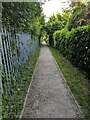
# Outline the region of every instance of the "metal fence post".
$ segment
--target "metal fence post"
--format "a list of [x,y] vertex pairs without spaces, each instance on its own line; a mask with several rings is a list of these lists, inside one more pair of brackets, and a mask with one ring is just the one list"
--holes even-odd
[[2,63],[1,50],[1,46],[2,48],[1,43],[1,32],[0,35],[0,107],[1,105],[0,110],[0,119],[2,119],[2,95],[3,91],[2,82]]

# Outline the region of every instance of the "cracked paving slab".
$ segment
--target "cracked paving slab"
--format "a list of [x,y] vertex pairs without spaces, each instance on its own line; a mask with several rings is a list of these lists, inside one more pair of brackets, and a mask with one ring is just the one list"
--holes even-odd
[[83,116],[82,112],[78,107],[75,102],[74,98],[73,98],[71,93],[59,70],[56,64],[55,60],[52,55],[48,47],[44,42],[41,47],[40,55],[38,61],[35,72],[30,89],[28,93],[27,99],[23,110],[22,118],[83,118]]

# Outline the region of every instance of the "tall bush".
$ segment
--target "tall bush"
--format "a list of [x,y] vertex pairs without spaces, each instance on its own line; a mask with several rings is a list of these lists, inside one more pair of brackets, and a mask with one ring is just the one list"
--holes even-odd
[[90,31],[90,25],[86,25],[88,26],[77,27],[76,29],[73,29],[70,31],[63,29],[60,31],[56,31],[53,35],[54,39],[56,42],[56,48],[59,49],[62,54],[72,61],[73,64],[83,70],[87,72],[89,76],[88,70],[89,72],[90,70],[90,33],[89,35]]

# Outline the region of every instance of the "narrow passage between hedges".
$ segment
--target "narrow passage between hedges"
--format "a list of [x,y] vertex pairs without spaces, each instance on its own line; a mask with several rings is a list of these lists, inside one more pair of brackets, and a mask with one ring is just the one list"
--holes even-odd
[[23,108],[21,116],[23,118],[79,118],[83,117],[81,110],[79,108],[76,103],[74,98],[73,98],[71,93],[67,85],[61,72],[60,72],[58,67],[48,47],[44,42],[41,47],[40,55],[38,60],[37,64],[31,85],[28,93],[24,108]]

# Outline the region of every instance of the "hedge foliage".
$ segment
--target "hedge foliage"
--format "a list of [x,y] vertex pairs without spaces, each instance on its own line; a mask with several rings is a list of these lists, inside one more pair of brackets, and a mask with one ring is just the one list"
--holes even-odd
[[53,34],[54,41],[56,42],[56,48],[59,49],[60,52],[70,60],[71,60],[74,65],[87,72],[89,76],[88,70],[89,72],[90,70],[90,33],[89,35],[90,31],[90,25],[86,25],[88,26],[85,26],[74,28],[70,31],[67,30],[69,29],[64,29],[57,31]]

